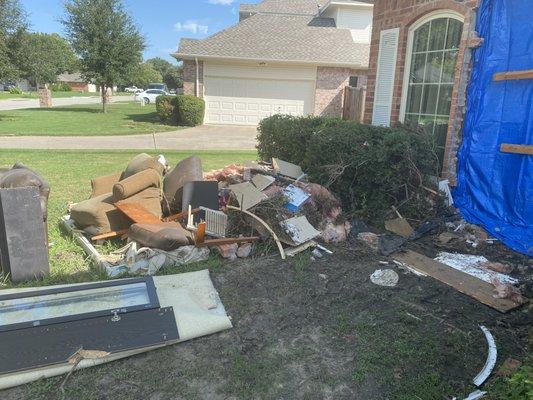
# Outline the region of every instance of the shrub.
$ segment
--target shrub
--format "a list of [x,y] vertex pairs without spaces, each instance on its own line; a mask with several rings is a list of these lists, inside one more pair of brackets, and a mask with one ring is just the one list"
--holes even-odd
[[192,95],[177,95],[176,100],[178,120],[179,125],[194,126],[201,125],[203,122],[205,110],[205,104],[204,100],[196,97]]
[[427,136],[403,129],[378,127],[332,118],[273,116],[262,121],[259,127],[258,150],[261,158],[266,160],[272,157],[277,157],[300,165],[309,176],[310,180],[326,186],[341,199],[344,209],[351,214],[355,214],[372,223],[382,223],[393,205],[401,205],[400,210],[405,216],[419,219],[431,216],[434,205],[428,200],[427,192],[423,187],[435,187],[431,177],[436,176],[438,171],[438,164],[432,140]]
[[66,83],[62,82],[57,83],[53,84],[50,86],[50,90],[53,92],[68,92],[72,91],[72,87]]
[[177,100],[176,96],[158,96],[156,99],[156,108],[157,114],[161,121],[173,124],[174,125],[178,125],[177,106]]
[[16,87],[14,87],[9,90],[10,95],[11,94],[23,94],[23,92],[20,88]]

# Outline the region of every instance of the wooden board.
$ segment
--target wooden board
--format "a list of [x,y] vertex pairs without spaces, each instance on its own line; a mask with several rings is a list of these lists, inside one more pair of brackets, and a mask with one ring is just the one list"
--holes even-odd
[[161,222],[161,219],[147,210],[147,209],[140,204],[136,203],[131,203],[119,202],[114,205],[130,219],[135,223],[141,223],[156,224]]
[[533,145],[527,145],[505,144],[501,144],[500,149],[501,152],[528,155],[533,155]]
[[385,221],[385,229],[400,236],[405,238],[409,238],[412,234],[414,232],[408,221],[401,217],[396,219]]
[[495,81],[514,80],[529,79],[533,79],[533,69],[529,70],[513,71],[506,72],[503,72],[494,74],[493,79]]
[[444,264],[413,251],[408,251],[401,253],[395,253],[393,256],[394,259],[411,267],[417,271],[428,275],[446,284],[486,305],[504,313],[516,308],[521,305],[506,299],[493,298],[494,290],[494,286],[477,278],[460,271],[454,269]]

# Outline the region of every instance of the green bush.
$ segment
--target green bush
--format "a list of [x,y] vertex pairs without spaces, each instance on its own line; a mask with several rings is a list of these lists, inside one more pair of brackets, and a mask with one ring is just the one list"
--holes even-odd
[[431,177],[438,176],[438,163],[432,140],[426,135],[399,128],[384,128],[331,118],[308,117],[302,118],[276,115],[262,121],[259,126],[258,151],[261,158],[265,160],[275,157],[300,165],[309,176],[310,180],[326,186],[341,199],[345,211],[355,214],[372,223],[382,223],[387,217],[392,205],[397,205],[405,216],[420,219],[430,217],[435,205],[428,200],[427,192],[424,187],[435,187]]
[[177,106],[177,100],[176,96],[158,96],[156,99],[156,108],[157,114],[161,121],[173,124],[174,125],[178,125]]
[[194,126],[201,125],[203,122],[205,110],[205,104],[204,100],[196,97],[192,95],[177,95],[176,98],[176,105],[177,109],[178,121],[179,125]]
[[20,88],[16,87],[14,87],[9,90],[10,95],[11,94],[15,94],[19,95],[24,93],[23,92]]
[[53,84],[50,86],[50,90],[53,92],[68,92],[72,91],[72,87],[66,83],[62,82],[57,83]]

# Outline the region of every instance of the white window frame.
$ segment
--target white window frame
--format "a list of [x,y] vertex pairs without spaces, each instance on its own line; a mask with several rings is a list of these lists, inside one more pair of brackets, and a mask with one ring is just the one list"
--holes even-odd
[[452,10],[438,10],[427,14],[418,20],[409,27],[408,33],[406,55],[406,59],[404,69],[404,75],[402,83],[402,93],[400,107],[400,114],[399,119],[403,124],[405,120],[406,107],[409,84],[409,76],[411,68],[413,43],[414,41],[414,32],[423,25],[432,20],[443,18],[450,18],[458,20],[464,24],[464,16]]

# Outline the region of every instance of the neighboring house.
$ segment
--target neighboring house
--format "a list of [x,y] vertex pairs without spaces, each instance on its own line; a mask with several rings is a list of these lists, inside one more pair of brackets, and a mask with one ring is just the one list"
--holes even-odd
[[[31,86],[28,80],[26,79],[20,79],[12,82],[13,83],[20,89],[24,92],[28,92],[31,90]],[[0,83],[0,91],[4,91],[4,83]]]
[[100,91],[95,85],[91,83],[87,83],[85,79],[78,73],[64,73],[59,75],[57,79],[57,83],[66,83],[71,87],[73,91],[80,92],[84,92],[95,93]]
[[326,1],[320,8],[315,0],[265,0],[258,4],[241,4],[240,9],[240,20],[238,24],[202,40],[182,39],[178,51],[172,55],[183,62],[184,93],[193,94],[206,100],[206,123],[237,124],[257,125],[262,118],[273,114],[308,115],[342,115],[344,88],[349,85],[360,87],[366,85],[372,20],[373,0],[359,0]]
[[373,29],[370,54],[370,70],[368,75],[365,122],[387,126],[402,123],[412,126],[422,125],[435,136],[438,153],[443,169],[443,175],[453,178],[460,131],[463,120],[466,87],[469,79],[470,48],[477,46],[479,41],[473,27],[478,0],[376,0],[374,6]]

